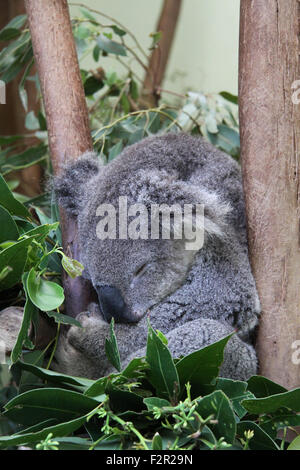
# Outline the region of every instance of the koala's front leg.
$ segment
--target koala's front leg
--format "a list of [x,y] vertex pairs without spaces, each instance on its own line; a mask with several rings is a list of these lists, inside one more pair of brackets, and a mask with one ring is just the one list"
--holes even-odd
[[[168,347],[173,357],[177,358],[183,355],[187,355],[206,346],[218,341],[228,335],[233,331],[232,327],[211,319],[202,318],[187,323],[173,330],[166,334],[168,341]],[[243,341],[235,334],[229,341],[224,352],[224,361],[220,370],[220,376],[237,380],[246,380],[257,373],[257,360],[254,348],[249,344]],[[125,366],[128,362],[135,357],[140,357],[145,355],[145,347],[128,356],[124,364]]]
[[[166,335],[168,339],[168,346],[173,356],[176,357],[189,354],[194,351],[209,345],[221,339],[229,334],[233,331],[232,327],[212,319],[201,318],[187,323],[180,327],[173,330]],[[237,380],[246,380],[257,373],[257,358],[254,348],[249,344],[241,340],[238,335],[234,335],[229,341],[224,352],[224,361],[220,370],[220,376]]]
[[[77,316],[77,320],[81,323],[82,328],[73,326],[65,333],[60,336],[53,366],[57,371],[71,375],[82,376],[94,379],[116,371],[110,363],[105,352],[105,341],[110,335],[110,325],[103,320],[98,310],[94,308],[89,312],[83,312]],[[146,320],[142,321],[137,324],[115,324],[115,331],[122,363],[132,353],[146,344],[147,332]]]

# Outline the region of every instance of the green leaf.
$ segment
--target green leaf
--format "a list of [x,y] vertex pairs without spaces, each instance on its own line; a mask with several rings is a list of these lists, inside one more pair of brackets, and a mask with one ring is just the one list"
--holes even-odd
[[148,336],[147,343],[146,360],[150,367],[147,371],[147,377],[150,382],[155,388],[158,395],[164,397],[166,396],[173,402],[176,398],[179,391],[179,380],[176,368],[170,352],[165,344],[161,340],[149,324]]
[[153,437],[152,442],[152,450],[163,450],[163,442],[161,437],[157,431]]
[[12,270],[6,275],[4,279],[0,281],[0,290],[9,289],[7,288],[13,287],[16,283],[20,282],[27,259],[27,255],[28,247],[31,243],[34,237],[31,237],[14,243],[10,246],[0,252],[0,273],[5,267],[10,267]]
[[38,273],[32,268],[29,273],[27,280],[27,291],[30,298],[34,305],[36,305],[40,310],[45,311],[49,311],[53,310],[57,308],[63,303],[64,299],[64,292],[62,287],[57,284],[53,282],[42,279]]
[[118,25],[110,25],[111,29],[113,29],[114,33],[119,36],[121,37],[127,34],[126,31],[125,31],[117,26]]
[[34,61],[33,57],[32,59],[27,66],[24,73],[18,88],[19,88],[19,95],[25,111],[26,113],[28,110],[28,98],[27,93],[25,89],[25,83],[28,76],[33,65]]
[[248,381],[248,390],[254,394],[256,398],[262,398],[267,397],[271,395],[281,394],[287,391],[287,389],[265,377],[261,376],[252,376]]
[[[36,432],[26,432],[26,429],[23,434],[14,434],[11,436],[0,436],[0,448],[4,449],[13,446],[35,444],[46,438],[51,432],[54,437],[62,437],[67,436],[71,434],[78,429],[85,423],[87,419],[87,415],[85,415],[76,419],[56,425],[46,427]],[[46,422],[50,422],[50,420],[46,420]]]
[[223,362],[223,358],[224,350],[228,342],[233,335],[232,333],[230,335],[213,344],[210,345],[200,350],[194,352],[180,360],[176,365],[181,387],[184,391],[184,385],[189,382],[191,385],[192,392],[194,396],[212,391],[212,382],[219,376],[219,369]]
[[58,221],[57,223],[49,224],[49,223],[41,225],[25,232],[22,234],[22,238],[25,237],[29,237],[34,238],[39,242],[43,242],[47,237],[50,233],[52,231],[56,231],[59,225]]
[[20,154],[13,155],[8,157],[4,163],[2,163],[0,168],[2,173],[5,175],[13,171],[29,167],[44,160],[46,156],[48,149],[46,145],[41,144],[41,145],[34,147],[29,148]]
[[123,144],[122,141],[120,141],[112,147],[109,152],[108,158],[108,162],[112,161],[117,156],[120,154],[123,148]]
[[237,96],[225,91],[219,93],[224,99],[232,103],[237,105],[238,103],[238,96]]
[[300,436],[297,436],[291,443],[288,447],[287,450],[300,450]]
[[6,26],[6,28],[1,30],[0,33],[0,41],[8,41],[17,37],[21,34],[19,30],[17,29],[11,28],[7,28]]
[[116,337],[114,331],[114,318],[112,318],[110,325],[110,339],[106,338],[105,343],[105,351],[108,358],[113,366],[120,372],[121,370],[121,365],[120,356],[117,343]]
[[244,433],[248,431],[254,431],[254,437],[250,440],[249,445],[249,450],[279,450],[279,448],[275,442],[255,423],[251,421],[243,421],[237,424],[237,435],[241,438],[245,440]]
[[18,336],[16,343],[11,354],[11,360],[14,364],[19,358],[22,352],[22,348],[24,343],[28,337],[28,333],[33,315],[36,313],[36,308],[28,298],[27,298],[24,309],[22,324]]
[[24,362],[18,361],[12,366],[12,370],[28,371],[29,372],[37,377],[52,383],[61,384],[74,385],[72,386],[80,387],[84,390],[89,388],[94,382],[93,380],[71,376],[50,370],[45,369],[33,364],[29,364]]
[[218,438],[224,437],[227,443],[233,443],[235,438],[236,430],[236,422],[234,413],[231,405],[229,400],[226,396],[221,390],[217,390],[210,394],[199,400],[197,405],[196,410],[200,415],[204,419],[208,418],[211,414],[218,423],[214,424],[210,423],[209,426],[217,437]]
[[62,257],[62,265],[65,270],[71,278],[75,278],[82,275],[82,271],[84,270],[84,266],[78,261],[70,258],[63,253],[61,251]]
[[284,407],[292,410],[296,412],[300,412],[300,388],[294,390],[263,398],[244,400],[242,404],[247,411],[252,414],[271,413],[275,412],[279,409]]
[[101,50],[106,51],[104,52],[108,53],[121,56],[126,56],[127,54],[125,47],[123,45],[116,42],[110,39],[106,36],[104,34],[100,34],[96,39],[97,43]]
[[98,62],[100,54],[100,49],[98,45],[96,45],[93,50],[93,58],[95,62]]
[[95,400],[80,393],[74,391],[57,388],[42,388],[28,391],[10,400],[5,406],[5,415],[15,422],[30,426],[37,424],[43,420],[54,418],[58,422],[73,420],[91,411],[100,404]]
[[104,84],[105,83],[101,80],[100,80],[93,76],[89,76],[84,83],[84,91],[86,96],[88,96],[92,95],[98,91],[103,88]]
[[130,94],[134,101],[137,101],[139,97],[138,86],[135,80],[133,79],[131,79],[130,84]]
[[[93,398],[96,399],[102,398],[104,394],[105,394],[105,390],[108,382],[108,377],[102,377],[91,384],[85,392],[85,395]],[[100,400],[103,401],[102,399]]]
[[21,203],[16,200],[9,188],[3,177],[0,174],[0,201],[1,205],[7,209],[11,214],[26,218],[28,217],[31,218],[30,214],[25,207]]
[[148,411],[153,411],[154,407],[161,408],[165,407],[169,407],[171,406],[170,402],[164,399],[159,398],[155,397],[151,397],[147,398],[143,398],[145,399],[143,400],[147,407]]
[[287,412],[282,410],[278,410],[277,415],[272,417],[266,416],[261,417],[260,426],[268,435],[274,439],[278,436],[278,430],[290,427],[300,426],[300,415],[295,413]]
[[129,412],[134,412],[138,413],[145,409],[145,406],[143,402],[143,398],[135,393],[128,391],[124,391],[108,382],[105,391],[109,397],[109,401],[111,409],[116,413],[121,413],[131,411]]
[[251,398],[255,398],[253,394],[247,390],[247,386],[248,386],[247,382],[235,381],[230,379],[222,378],[218,378],[216,386],[216,390],[222,390],[225,394],[231,401],[234,410],[240,419],[241,419],[245,416],[247,412],[241,404],[241,402],[245,399]]
[[97,25],[98,23],[96,19],[95,16],[93,16],[91,12],[84,8],[80,8],[81,13],[88,19],[92,22],[96,23]]
[[39,123],[38,119],[35,115],[34,111],[29,111],[31,112],[27,113],[25,120],[25,127],[29,130],[35,130],[39,129]]
[[76,326],[82,328],[82,327],[79,321],[72,317],[68,316],[69,315],[59,313],[55,311],[48,311],[46,312],[49,317],[54,319],[56,323],[61,323],[63,324]]
[[163,31],[159,31],[157,32],[151,33],[150,36],[152,39],[152,43],[150,47],[150,50],[155,49],[157,45],[161,39],[163,33],[161,32]]
[[15,17],[5,26],[5,27],[1,29],[0,34],[0,41],[7,41],[17,37],[20,35],[20,29],[24,24],[28,16],[24,15],[20,15]]
[[6,209],[1,206],[0,207],[0,223],[1,227],[0,238],[0,242],[3,242],[9,240],[17,240],[19,236],[19,234],[17,226],[14,220]]

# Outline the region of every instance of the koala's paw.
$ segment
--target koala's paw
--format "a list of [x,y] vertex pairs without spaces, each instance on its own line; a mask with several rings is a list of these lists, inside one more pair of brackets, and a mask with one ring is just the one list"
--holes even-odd
[[80,313],[76,318],[80,323],[82,327],[73,326],[66,332],[62,333],[60,337],[55,355],[55,361],[52,367],[58,371],[70,375],[81,376],[94,379],[99,377],[105,373],[106,369],[105,340],[109,327],[107,323],[102,320],[96,310],[91,309],[90,311]]
[[244,342],[237,336],[233,336],[228,343],[225,350],[224,357],[224,361],[221,367],[220,372],[221,376],[230,378],[234,380],[241,380],[246,381],[252,376],[257,374],[258,363],[256,353],[253,347],[249,344]]

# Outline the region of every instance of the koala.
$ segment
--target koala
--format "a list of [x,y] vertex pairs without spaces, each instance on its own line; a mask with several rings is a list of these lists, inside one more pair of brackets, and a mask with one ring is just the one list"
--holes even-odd
[[[126,365],[132,358],[145,355],[145,350],[149,318],[152,327],[163,332],[168,340],[168,347],[175,358],[185,355],[210,344],[235,331],[225,350],[224,361],[220,372],[221,376],[244,381],[257,372],[257,360],[255,351],[251,343],[260,312],[260,305],[248,257],[245,212],[240,167],[236,161],[201,138],[179,133],[169,133],[165,135],[150,137],[126,148],[109,165],[102,165],[94,153],[85,153],[78,160],[65,166],[61,176],[54,179],[54,188],[58,202],[77,222],[81,261],[84,266],[83,276],[91,281],[100,302],[78,316],[83,328],[71,327],[60,339],[55,358],[55,368],[61,372],[95,379],[113,371],[105,353],[105,338],[109,336],[110,321],[113,316],[122,364]],[[162,223],[159,215],[159,237],[148,237],[147,220],[143,219],[145,227],[135,236],[124,235],[123,207],[119,200],[131,207],[157,208],[164,204],[170,207],[184,208],[189,203],[203,206],[203,244],[187,250],[187,239],[179,221],[171,213],[170,220],[172,235],[168,239],[162,237]],[[112,231],[119,234],[117,238],[99,236],[99,225],[105,214],[101,207],[109,211],[113,206],[116,223],[112,221]],[[194,229],[197,223],[192,214],[190,222]],[[135,220],[129,217],[127,223]]]

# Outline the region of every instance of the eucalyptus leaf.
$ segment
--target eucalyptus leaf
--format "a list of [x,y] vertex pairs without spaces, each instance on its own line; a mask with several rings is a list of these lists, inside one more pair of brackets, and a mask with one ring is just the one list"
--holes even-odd
[[97,43],[100,49],[104,51],[109,54],[112,54],[120,56],[126,56],[127,54],[125,47],[123,45],[112,40],[103,34],[102,34],[97,37]]
[[33,304],[37,306],[40,310],[45,311],[49,311],[53,310],[57,308],[63,303],[64,299],[64,295],[63,288],[56,283],[42,279],[38,273],[32,268],[29,273],[27,280],[27,291],[30,298]]

